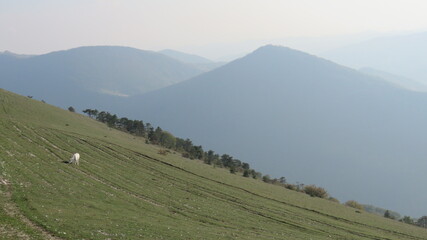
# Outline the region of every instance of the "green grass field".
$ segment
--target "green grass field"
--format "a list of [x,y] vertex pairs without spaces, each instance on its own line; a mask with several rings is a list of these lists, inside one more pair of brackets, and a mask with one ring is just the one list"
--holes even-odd
[[[427,239],[426,230],[364,212],[358,213],[353,209],[327,200],[316,198],[277,186],[231,174],[227,170],[213,167],[194,160],[182,159],[179,154],[158,155],[158,147],[145,144],[145,140],[110,128],[85,116],[60,109],[41,102],[0,90],[0,239],[298,239]],[[64,164],[75,151],[81,153],[80,166]]]

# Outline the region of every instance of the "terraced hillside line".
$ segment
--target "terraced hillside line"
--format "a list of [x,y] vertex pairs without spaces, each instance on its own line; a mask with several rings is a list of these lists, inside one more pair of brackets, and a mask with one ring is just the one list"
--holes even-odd
[[[181,168],[174,165],[141,153],[132,150],[116,144],[108,143],[103,140],[96,139],[102,143],[102,147],[96,145],[91,143],[89,140],[79,137],[79,140],[96,148],[100,151],[105,152],[102,148],[103,146],[112,152],[108,154],[113,154],[117,157],[122,156],[120,157],[130,158],[124,155],[113,148],[108,147],[112,145],[121,149],[124,149],[137,155],[143,158],[163,164],[169,167],[175,168],[198,177],[236,189],[243,191],[252,195],[282,204],[284,204],[295,208],[300,209],[311,212],[339,221],[346,222],[352,225],[359,225],[373,229],[377,231],[381,231],[391,233],[412,239],[422,239],[412,236],[408,235],[398,232],[387,230],[380,228],[362,224],[345,219],[333,216],[311,209],[305,208],[271,198],[266,197],[249,191],[243,188],[238,187],[205,177],[192,172]],[[310,217],[310,220],[317,223],[321,225],[326,225],[341,231],[365,238],[383,240],[390,239],[385,237],[380,237],[341,227],[314,219]],[[272,216],[268,216],[257,211],[253,209],[249,209],[245,206],[245,210],[257,215],[282,223],[294,226],[292,227],[298,226],[290,222],[283,221]],[[297,227],[301,229],[301,225]],[[306,231],[308,230],[303,227]]]
[[136,198],[144,201],[153,205],[157,207],[166,207],[149,199],[144,196],[132,192],[118,186],[114,185],[106,180],[82,170],[77,168],[72,168],[76,171],[94,180],[111,188],[115,190],[119,191]]
[[[266,215],[261,212],[256,210],[259,206],[251,206],[246,203],[246,207],[241,205],[240,199],[217,191],[214,189],[209,189],[203,186],[198,185],[193,183],[186,183],[200,189],[210,196],[212,198],[225,202],[243,210],[267,219],[283,224],[287,225],[292,228],[296,229],[301,230],[315,234],[323,234],[328,235],[328,233],[324,231],[319,230],[315,230],[304,227],[295,222],[282,220],[275,217]],[[149,168],[163,178],[167,178],[174,181],[178,181],[180,180],[151,167],[147,167]],[[106,146],[102,146],[115,153],[115,155],[124,157],[129,158],[113,148]],[[325,224],[319,221],[318,221],[316,222],[320,224]],[[271,213],[271,210],[265,209],[266,210]],[[89,142],[85,140],[86,143],[90,144]],[[363,236],[366,237],[373,237],[371,236]],[[208,218],[210,216],[204,216]],[[100,150],[102,149],[98,147]]]
[[[183,169],[154,157],[154,158],[144,154],[136,158],[131,156],[137,153],[140,153],[128,149],[97,138],[92,140],[91,138],[86,138],[84,139],[79,138],[77,141],[81,144],[100,152],[112,156],[120,161],[129,160],[139,165],[143,162],[137,160],[143,158],[152,161],[156,161],[157,165],[162,165],[166,164],[170,167],[183,171]],[[119,189],[109,181],[105,180],[83,170],[82,174],[84,174],[92,179],[93,179],[116,190],[118,190],[127,194],[133,194],[133,197],[140,199],[137,193],[123,189]],[[338,228],[334,225],[312,219],[313,222],[316,222],[322,225],[326,225],[333,227],[342,231],[350,233],[360,237],[371,239],[389,239],[387,238],[380,238],[376,236],[366,234],[362,235],[356,231],[352,231],[348,229]],[[281,218],[276,218],[270,214],[264,214],[264,212],[254,211],[252,210],[257,208],[253,205],[248,205],[249,209],[243,208],[246,211],[264,218],[268,218],[270,220],[283,223]],[[49,136],[55,132],[55,131],[47,133],[47,132],[36,130],[38,131],[31,131],[31,134],[26,137],[31,137],[33,140],[41,137],[51,139]],[[63,149],[64,145],[57,145],[62,147],[52,147],[47,141],[42,141],[43,145],[38,146],[52,148],[52,153],[60,151],[69,152]],[[322,234],[327,236],[327,232],[319,233],[321,232],[313,232],[314,229],[310,229],[303,226],[299,226],[299,229],[305,232],[310,232],[313,234],[318,235]],[[186,170],[184,172],[190,173],[198,178],[203,178],[216,183],[223,183],[199,175]],[[157,171],[157,174],[162,174],[162,177],[166,177],[174,181],[168,174],[160,171],[150,166],[153,171]],[[239,201],[241,199],[226,195],[230,197],[229,201]],[[284,225],[293,224],[288,218]],[[201,187],[203,191],[210,191],[210,189]],[[220,193],[221,196],[217,195],[218,199],[224,200],[220,197],[225,193]],[[339,238],[339,235],[330,234],[335,238]],[[73,168],[73,170],[82,171],[80,168]],[[40,141],[34,141],[30,144],[36,144],[36,142],[40,143]],[[223,184],[227,186],[235,188],[233,185]],[[264,209],[271,213],[273,209]],[[200,187],[196,184],[191,184],[195,187]],[[235,206],[241,208],[236,202]],[[26,127],[25,131],[30,131]],[[69,145],[65,149],[69,150]],[[32,136],[33,133],[38,136]],[[66,140],[63,144],[67,144]],[[249,193],[253,194],[250,190]],[[46,137],[45,134],[49,134]],[[193,213],[197,215],[197,212]]]
[[[321,232],[325,234],[327,235],[329,233],[320,231],[320,232],[316,232],[315,230],[306,228],[294,223],[275,218],[276,217],[266,215],[259,211],[246,207],[234,202],[233,200],[229,200],[229,203],[231,203],[237,207],[241,208],[251,213],[265,218],[274,221],[287,225],[295,229],[298,229],[313,233],[319,234]],[[169,163],[164,162],[155,158],[142,154],[146,158],[156,161],[158,161],[162,163],[179,169],[188,173],[194,174],[199,177],[219,183],[229,187],[237,188],[238,189],[243,190],[247,193],[249,193],[258,197],[265,198],[265,199],[277,201],[277,200],[265,197],[246,190],[244,189],[227,184],[214,180],[199,175],[173,165]],[[390,238],[380,237],[349,230],[342,227],[337,227],[337,226],[312,219],[309,220],[313,220],[312,221],[322,225],[327,225],[336,229],[356,235],[365,238],[379,240],[390,240]],[[278,202],[294,207],[295,205],[279,201]],[[309,209],[298,207],[299,209],[309,210]],[[415,239],[417,238],[412,238]]]
[[[244,207],[242,207],[236,202],[240,199],[226,200],[222,198],[226,196],[217,196],[216,199],[231,204],[236,206],[234,207],[240,208],[255,215],[283,224],[287,225],[292,228],[302,230],[307,232],[311,232],[313,234],[322,234],[327,235],[327,233],[323,231],[311,229],[298,225],[298,223],[294,223],[290,221],[286,221],[276,218],[272,216],[268,216],[256,210],[256,206],[251,209]],[[107,154],[111,155],[112,154],[119,159],[122,157],[129,159],[129,157],[124,155],[113,148],[106,146],[101,145],[97,145],[86,139],[79,138],[79,141],[96,149],[101,152],[105,152],[106,151],[102,148],[106,148],[112,152]],[[136,194],[117,187],[110,184],[108,185],[116,190],[120,190],[135,197],[142,198]],[[94,179],[103,183],[108,184],[107,182],[96,177],[91,174],[86,172],[79,169],[79,171],[88,176],[94,178]],[[164,177],[170,178],[172,177],[162,172],[157,172]],[[201,187],[205,191],[209,191],[211,190]],[[155,204],[154,202],[150,201],[150,203]],[[158,171],[153,168],[152,169],[154,171]],[[143,200],[148,201],[144,197]],[[203,216],[208,219],[208,216]],[[229,196],[225,198],[232,197],[233,196]],[[120,149],[124,149],[121,146]]]
[[[120,191],[124,193],[149,203],[155,206],[160,207],[166,207],[161,204],[154,201],[145,196],[143,196],[140,194],[127,190],[112,183],[100,177],[88,172],[78,168],[73,168],[73,170],[77,171],[82,174],[115,190]],[[95,144],[91,143],[91,142],[84,139],[78,139],[81,141],[86,145],[96,149],[99,151],[104,153],[105,151],[101,148]],[[45,139],[41,134],[36,131],[33,132],[40,138]],[[63,150],[58,147],[55,146],[56,149],[62,151],[69,153],[71,153],[71,152]],[[49,151],[57,156],[58,156],[55,152],[51,151]],[[49,142],[50,144],[49,140],[44,142]],[[122,157],[128,157],[126,156],[122,155],[124,156]]]
[[[369,228],[402,236],[406,238],[417,240],[425,240],[425,239],[418,237],[413,236],[391,230],[385,229],[364,224],[357,222],[351,221],[347,219],[334,216],[312,209],[302,207],[289,203],[285,202],[272,198],[267,197],[250,191],[243,188],[228,184],[217,180],[211,179],[206,177],[187,170],[169,163],[152,157],[130,149],[117,145],[118,144],[108,143],[118,147],[123,148],[127,150],[135,153],[135,154],[150,160],[158,162],[163,164],[180,170],[185,172],[216,183],[221,184],[225,186],[240,190],[255,196],[276,202],[307,211],[308,211],[330,218],[339,221],[343,221],[354,225],[358,225]],[[340,229],[345,231],[363,237],[367,237],[370,239],[382,239],[387,240],[390,238],[378,238],[377,236],[373,236],[365,234],[357,234],[358,232],[353,231],[343,228]],[[327,224],[332,227],[336,228],[336,226]]]
[[[98,148],[99,151],[105,152],[103,148],[107,148],[110,152],[107,154],[112,154],[118,157],[122,157],[130,160],[130,157],[109,146],[114,146],[120,149],[123,149],[130,153],[134,154],[148,160],[157,162],[179,170],[210,181],[221,184],[225,186],[240,190],[250,194],[254,196],[269,200],[295,208],[315,213],[317,214],[337,221],[344,222],[351,225],[358,226],[366,227],[372,229],[376,231],[381,232],[392,234],[416,240],[421,240],[422,238],[417,237],[409,235],[399,232],[365,224],[330,215],[313,209],[306,208],[272,198],[267,197],[259,194],[254,193],[243,188],[227,184],[217,180],[211,179],[206,177],[184,169],[169,163],[139,152],[130,149],[114,143],[108,142],[102,139],[96,139],[101,145],[94,144],[85,136],[76,133],[72,133],[64,131],[61,131],[62,133],[71,137],[77,137],[81,141],[92,146]],[[317,220],[312,217],[309,217],[310,220],[316,223],[334,228],[338,230],[342,231],[362,237],[366,238],[375,239],[389,239],[383,236],[383,238],[376,236],[358,232],[357,230],[348,229],[342,226],[337,226],[333,224],[322,221]]]
[[[62,240],[62,238],[60,238],[54,235],[42,227],[33,222],[20,212],[19,208],[13,203],[12,196],[12,188],[11,184],[7,184],[6,187],[6,191],[0,192],[0,197],[5,198],[7,202],[8,203],[4,204],[3,208],[8,216],[19,219],[20,221],[43,236],[43,239],[50,240]],[[27,235],[22,233],[19,235],[23,237],[19,239],[32,239]]]
[[[49,148],[52,148],[58,151],[64,152],[68,154],[71,154],[71,152],[65,150],[58,147],[54,144],[43,137],[44,136],[35,129],[24,125],[21,127],[26,129],[25,130],[31,133],[35,136],[36,136],[36,139],[31,140],[31,138],[25,134],[18,128],[14,125],[15,128],[20,131],[21,136],[22,136],[28,139],[33,142],[35,142],[39,145],[38,146],[44,149],[51,154],[55,156],[59,159],[60,159],[63,157],[59,155],[53,150]],[[40,144],[37,138],[41,139],[44,143],[45,142],[48,146]]]
[[[232,204],[236,206],[254,214],[289,226],[296,229],[300,229],[306,231],[319,234],[322,233],[327,235],[327,232],[319,232],[314,231],[316,230],[306,228],[298,225],[297,223],[293,223],[288,221],[284,221],[275,217],[266,215],[261,212],[241,206],[237,203],[235,204],[231,201]],[[386,240],[390,238],[380,237],[351,230],[343,227],[340,227],[313,219],[309,219],[312,221],[322,225],[327,225],[341,231],[356,235],[365,238],[381,240]],[[180,168],[173,165],[152,157],[136,152],[132,151],[134,154],[141,155],[143,158],[156,161],[157,162],[168,165],[170,167],[177,168],[182,171],[192,174],[217,183],[224,184],[224,183],[201,176]],[[100,151],[105,152],[100,146],[96,146],[89,141],[85,139],[80,138],[79,140],[96,148]],[[113,148],[107,146],[103,146],[113,152],[117,156],[127,157]],[[291,204],[279,201],[282,204],[286,204],[295,207]],[[123,148],[122,146],[114,145],[122,150]],[[235,188],[237,187],[226,184],[226,186]],[[264,196],[259,195],[255,194],[255,196],[265,198]],[[245,190],[247,193],[254,194],[254,193]],[[278,202],[275,199],[267,198],[271,200]],[[108,144],[101,140],[100,140],[104,144]],[[131,150],[124,148],[130,152]],[[209,189],[203,189],[207,191]],[[306,210],[311,210],[309,209],[303,209]],[[243,190],[245,189],[237,188]],[[318,214],[320,212],[315,212]],[[356,222],[351,222],[352,224]]]
[[[204,179],[212,181],[232,188],[240,190],[255,196],[276,202],[290,206],[296,208],[315,213],[338,221],[342,221],[346,222],[350,224],[358,225],[376,230],[381,230],[379,231],[387,232],[405,237],[407,238],[421,240],[425,240],[425,239],[409,235],[403,233],[372,226],[352,221],[342,218],[326,214],[319,211],[307,208],[302,207],[289,203],[281,201],[258,194],[254,193],[243,188],[232,185],[202,176],[171,164],[151,157],[147,155],[141,153],[135,152],[136,153],[146,157],[151,160],[161,162],[161,163],[181,170],[190,174],[192,174]],[[353,231],[343,228],[338,228],[340,229],[353,234],[358,235],[362,237],[367,237],[370,239],[384,239],[386,240],[390,238],[378,238],[377,236],[373,236],[365,234],[357,234],[358,232]],[[330,224],[326,224],[312,219],[312,220],[332,227],[337,228],[336,226]]]
[[[153,201],[145,196],[129,191],[110,182],[100,177],[78,168],[74,168],[72,169],[90,178],[111,188],[115,190],[120,191],[124,193],[144,201],[153,205],[157,207],[166,207],[162,205]],[[46,143],[50,145],[56,149],[56,150],[68,153],[72,153],[70,152],[62,149],[58,147],[49,141],[44,138],[42,134],[37,131],[33,130],[34,135],[35,134]],[[101,148],[84,139],[78,139],[82,141],[86,144],[102,152],[105,152]],[[49,149],[49,152],[53,154],[58,157],[60,157],[53,151]]]

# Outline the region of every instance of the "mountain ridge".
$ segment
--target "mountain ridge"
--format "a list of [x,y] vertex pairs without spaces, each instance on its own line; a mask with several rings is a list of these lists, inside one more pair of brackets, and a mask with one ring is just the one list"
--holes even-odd
[[[6,59],[0,67],[0,83],[3,88],[25,95],[30,95],[43,100],[57,104],[62,107],[73,105],[78,108],[84,108],[86,103],[93,103],[95,107],[101,108],[107,106],[102,102],[117,102],[119,97],[124,97],[139,93],[151,91],[186,79],[201,73],[202,71],[194,67],[163,55],[152,51],[146,51],[128,47],[112,46],[89,46],[58,51],[23,59],[11,58]],[[79,92],[80,98],[74,98],[68,94],[70,92]]]
[[176,59],[180,61],[194,66],[198,68],[204,72],[210,71],[225,64],[225,62],[215,62],[209,59],[197,55],[191,54],[186,53],[170,49],[166,49],[158,52],[172,58]]
[[376,38],[326,52],[320,55],[326,58],[334,61],[340,64],[359,69],[359,68],[368,67],[372,68],[409,78],[426,84],[426,67],[423,60],[427,55],[426,46],[427,36],[427,32],[391,36]]
[[[295,181],[319,183],[340,199],[353,199],[414,215],[420,211],[414,206],[422,206],[422,199],[427,199],[425,194],[413,192],[415,188],[405,189],[400,197],[391,197],[391,185],[386,181],[388,174],[397,177],[403,170],[399,185],[407,185],[423,174],[418,169],[425,167],[422,158],[427,153],[422,146],[427,140],[422,132],[426,131],[427,116],[424,110],[427,99],[426,94],[409,91],[324,59],[287,48],[267,46],[231,63],[178,84],[129,99],[140,104],[132,106],[139,111],[131,113],[131,117],[145,120],[158,124],[182,137],[189,137],[209,148],[216,149],[220,152],[227,152],[249,163],[264,172],[269,172],[276,176],[284,176]],[[376,181],[375,186],[381,190],[369,190],[361,186]],[[361,184],[358,175],[360,171],[365,176]],[[310,169],[311,175],[303,175],[304,169]],[[410,165],[402,162],[410,156]],[[334,181],[345,177],[342,183]],[[416,200],[407,197],[416,194]],[[377,180],[378,173],[383,180]],[[408,200],[414,204],[405,204]]]
[[193,54],[190,54],[174,50],[170,49],[165,49],[158,52],[160,53],[179,60],[183,62],[190,63],[205,63],[203,64],[209,63],[213,63],[213,61],[204,57]]

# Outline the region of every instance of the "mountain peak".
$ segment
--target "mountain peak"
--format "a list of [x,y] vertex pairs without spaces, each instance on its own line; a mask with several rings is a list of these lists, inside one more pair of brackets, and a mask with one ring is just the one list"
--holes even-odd
[[291,71],[295,70],[294,68],[300,69],[305,68],[312,68],[321,65],[328,68],[335,68],[347,69],[345,68],[334,64],[329,61],[307,53],[287,47],[274,45],[266,45],[257,49],[251,53],[240,59],[236,60],[236,64],[245,64],[247,67],[251,68],[263,69],[269,71],[274,70],[274,71],[285,68]]
[[257,55],[261,54],[278,55],[287,55],[291,54],[303,56],[314,56],[307,53],[296,50],[288,47],[277,45],[268,44],[259,48],[252,52],[252,54],[256,54]]

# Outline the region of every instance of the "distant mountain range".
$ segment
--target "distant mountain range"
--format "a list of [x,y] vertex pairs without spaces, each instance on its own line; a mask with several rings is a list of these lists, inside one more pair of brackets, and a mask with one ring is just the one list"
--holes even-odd
[[213,63],[213,61],[203,57],[197,55],[189,54],[174,50],[170,49],[166,49],[158,52],[160,53],[178,60],[186,63],[199,64],[208,64]]
[[427,57],[427,32],[413,34],[393,36],[377,38],[330,51],[323,54],[321,56],[343,65],[358,69],[364,67],[372,68],[398,75],[421,82],[427,85],[427,63],[425,60]]
[[353,199],[414,215],[427,211],[427,193],[419,190],[424,188],[423,183],[427,161],[427,95],[403,89],[393,84],[320,58],[284,47],[265,46],[245,57],[181,83],[142,95],[130,97],[126,101],[132,112],[121,110],[120,115],[144,120],[160,126],[180,137],[189,137],[196,143],[221,153],[230,153],[264,172],[286,177],[290,180],[318,184],[328,189],[333,195],[343,200]]
[[134,48],[109,46],[99,46],[95,47],[83,47],[36,56],[26,56],[18,55],[7,52],[0,55],[0,87],[25,95],[31,95],[38,99],[42,99],[56,105],[63,107],[71,105],[80,108],[88,105],[101,106],[108,106],[119,98],[147,92],[180,82],[204,72],[198,68],[156,52],[139,50]]
[[225,62],[215,62],[213,61],[197,55],[189,54],[177,51],[176,50],[166,49],[158,52],[160,53],[170,57],[185,63],[190,64],[199,69],[205,72],[208,71],[212,70],[216,68],[225,64]]
[[394,74],[367,67],[359,69],[359,71],[379,78],[390,83],[395,84],[395,85],[412,91],[427,92],[427,84],[405,77]]

